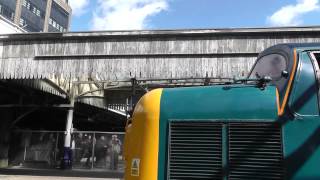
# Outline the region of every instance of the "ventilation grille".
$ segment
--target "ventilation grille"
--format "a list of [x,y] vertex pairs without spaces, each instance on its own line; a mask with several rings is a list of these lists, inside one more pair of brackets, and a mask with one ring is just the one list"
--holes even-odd
[[246,124],[230,123],[229,126],[229,180],[243,179],[283,179],[284,175],[282,150],[281,135],[281,129],[278,125],[268,124],[260,124],[256,123],[252,124]]
[[169,148],[168,175],[168,179],[172,180],[199,179],[222,179],[222,124],[214,123],[188,122],[170,122],[169,139]]

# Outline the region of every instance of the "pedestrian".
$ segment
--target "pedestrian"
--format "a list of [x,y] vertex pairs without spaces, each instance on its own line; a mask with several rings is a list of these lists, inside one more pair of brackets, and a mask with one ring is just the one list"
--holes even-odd
[[121,150],[121,143],[117,136],[118,135],[112,135],[112,138],[110,144],[110,169],[113,170],[117,170],[118,168],[119,155]]
[[105,166],[106,164],[106,158],[108,146],[108,144],[106,140],[105,136],[102,135],[97,141],[96,144],[95,149],[96,161],[97,165],[100,165]]
[[55,140],[54,135],[55,134],[51,133],[49,134],[49,138],[47,142],[46,147],[48,151],[47,157],[49,164],[51,167],[55,167],[56,163],[55,165],[56,149],[56,138]]
[[75,149],[74,150],[75,152],[74,157],[74,161],[76,165],[80,165],[81,161],[81,157],[82,158],[84,153],[83,149],[84,145],[83,135],[82,133],[78,133],[76,137],[75,135],[74,142]]
[[85,135],[85,139],[83,145],[84,152],[83,156],[86,160],[85,166],[88,167],[90,167],[90,159],[92,156],[92,145],[93,141],[92,140],[92,136],[90,135],[86,136],[88,135]]

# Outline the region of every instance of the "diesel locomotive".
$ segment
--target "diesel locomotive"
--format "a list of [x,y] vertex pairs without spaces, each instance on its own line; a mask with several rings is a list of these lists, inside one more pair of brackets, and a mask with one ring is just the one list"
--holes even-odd
[[246,180],[253,179],[320,179],[320,119],[319,115],[320,49],[320,43],[310,44],[281,44],[273,46],[260,53],[252,69],[247,78],[235,80],[231,83],[210,86],[160,89],[152,90],[143,96],[136,105],[132,118],[126,127],[125,146],[124,154],[126,161],[125,180],[132,180],[217,179],[227,179],[231,180],[240,179]]

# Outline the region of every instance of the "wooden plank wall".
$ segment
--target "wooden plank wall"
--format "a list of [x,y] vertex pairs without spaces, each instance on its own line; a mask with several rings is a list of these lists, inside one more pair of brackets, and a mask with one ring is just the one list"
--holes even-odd
[[320,35],[316,34],[310,35],[284,35],[274,35],[272,34],[251,36],[250,34],[242,35],[215,35],[214,33],[201,36],[197,35],[193,36],[142,36],[128,36],[124,35],[115,37],[109,36],[81,38],[81,33],[78,33],[79,38],[75,37],[71,38],[40,38],[19,40],[19,38],[0,39],[0,78],[6,79],[11,78],[17,79],[32,78],[54,78],[52,77],[87,79],[90,77],[101,80],[116,80],[127,79],[132,77],[143,78],[171,78],[204,77],[207,75],[213,77],[231,77],[247,74],[255,60],[255,54],[274,44],[290,42],[320,42]]

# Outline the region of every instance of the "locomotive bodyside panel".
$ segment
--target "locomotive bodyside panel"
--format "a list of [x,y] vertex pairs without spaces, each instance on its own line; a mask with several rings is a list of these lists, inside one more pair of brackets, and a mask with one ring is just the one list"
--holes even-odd
[[224,86],[198,87],[165,89],[163,91],[161,100],[159,133],[159,156],[158,169],[159,173],[158,180],[162,180],[166,179],[167,173],[168,125],[171,120],[178,121],[187,121],[194,122],[199,121],[213,122],[211,121],[222,122],[277,122],[277,107],[276,88],[273,86],[269,86],[262,90],[254,86],[242,85],[226,85]]
[[287,179],[320,179],[320,172],[318,168],[320,159],[320,123],[318,101],[318,87],[314,64],[313,63],[308,51],[314,49],[312,48],[307,49],[299,49],[299,61],[292,91],[288,106],[290,110],[294,115],[293,117],[283,117],[283,136],[284,158],[286,162],[286,174]]

